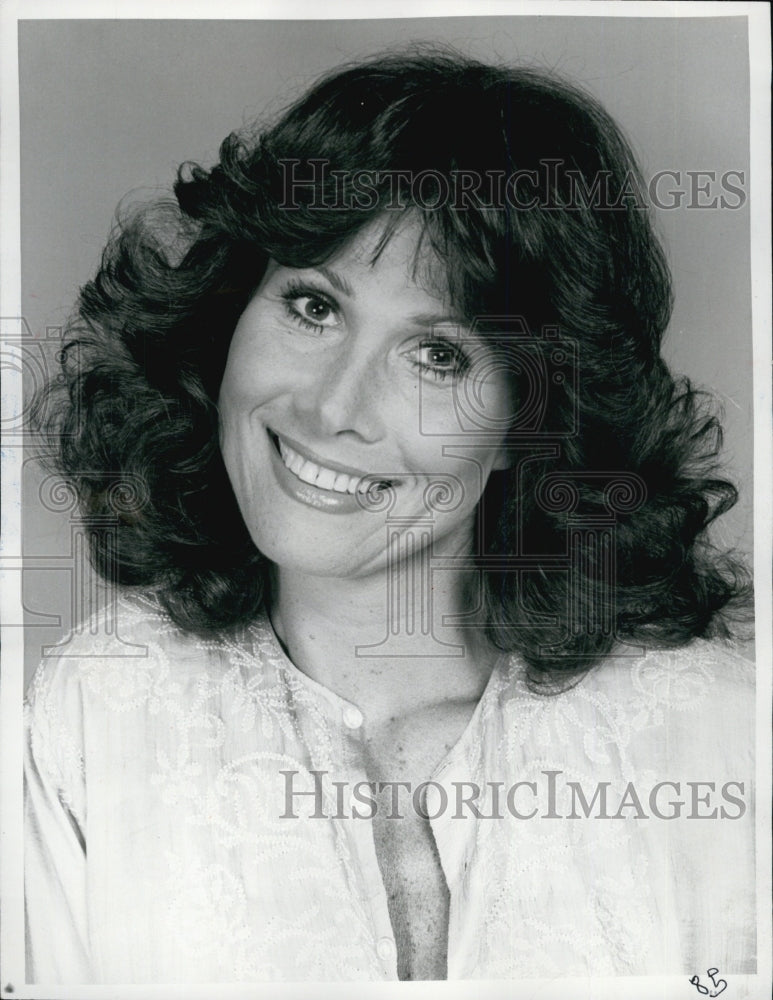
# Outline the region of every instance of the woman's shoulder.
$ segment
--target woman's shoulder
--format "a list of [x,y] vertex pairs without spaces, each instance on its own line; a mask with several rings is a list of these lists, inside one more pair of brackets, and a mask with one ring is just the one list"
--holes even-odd
[[[272,684],[264,683],[271,663],[253,640],[261,637],[261,621],[240,631],[232,630],[203,637],[184,630],[174,623],[157,597],[148,592],[116,592],[113,601],[76,626],[60,644],[50,647],[30,682],[25,700],[25,723],[28,743],[37,766],[46,770],[62,788],[77,789],[84,778],[88,757],[94,767],[95,758],[145,759],[150,745],[189,738],[191,733],[204,734],[208,746],[230,718],[239,717],[240,723],[250,714],[255,698],[272,695]],[[282,682],[278,671],[271,671],[275,685]],[[100,747],[97,754],[88,755],[88,747]]]
[[588,682],[611,697],[625,698],[632,707],[644,712],[653,724],[674,724],[679,717],[692,726],[696,718],[705,713],[711,716],[713,725],[721,726],[722,720],[747,723],[752,719],[755,696],[755,666],[751,649],[723,641],[695,639],[688,645],[667,649],[634,650],[628,655],[615,654],[588,676]]
[[141,659],[148,660],[151,650],[174,652],[189,645],[183,632],[173,624],[157,597],[152,592],[115,591],[106,603],[88,617],[76,623],[68,634],[57,644],[47,648],[31,684],[30,694],[34,695],[37,689],[60,677],[65,680],[69,675],[75,676],[91,663],[121,660],[126,668]]
[[584,672],[580,672],[576,681],[567,685],[551,687],[549,677],[543,687],[529,685],[523,665],[515,655],[510,659],[509,683],[504,687],[505,697],[531,696],[547,702],[553,699],[559,704],[588,702],[596,704],[611,698],[620,705],[646,707],[657,719],[662,712],[687,710],[708,701],[746,706],[755,699],[755,667],[753,647],[724,641],[695,639],[687,645],[671,648],[620,647]]
[[116,591],[108,603],[78,625],[57,645],[49,648],[30,682],[26,700],[32,711],[87,700],[91,696],[98,696],[113,708],[129,708],[147,700],[151,692],[164,690],[166,694],[197,688],[208,681],[216,682],[239,660],[238,651],[243,653],[242,660],[254,671],[262,662],[234,635],[217,633],[205,636],[186,631],[174,622],[156,595],[145,591]]
[[623,667],[617,659],[600,672],[599,687],[629,706],[623,715],[631,730],[632,754],[638,745],[643,754],[658,760],[658,750],[666,761],[681,760],[686,767],[723,769],[730,764],[752,774],[755,748],[755,664],[742,651],[742,647],[718,640],[710,641],[698,639],[686,646],[674,649],[652,649]]
[[75,802],[88,773],[100,775],[117,766],[125,774],[133,767],[138,774],[157,753],[163,758],[174,746],[187,753],[193,745],[218,755],[231,727],[240,732],[252,732],[260,715],[258,702],[270,699],[275,710],[282,700],[277,694],[283,678],[260,645],[262,619],[240,630],[230,629],[203,638],[176,626],[157,598],[150,593],[117,593],[113,602],[76,627],[60,644],[49,649],[30,683],[25,704],[25,724],[31,761]]
[[670,649],[620,649],[584,674],[577,682],[558,693],[542,693],[531,689],[516,666],[502,692],[504,717],[511,720],[523,739],[541,741],[546,753],[560,742],[568,748],[574,747],[581,760],[616,760],[634,767],[681,766],[688,769],[728,763],[753,771],[755,736],[755,666],[748,649],[718,641],[695,640],[688,645]]

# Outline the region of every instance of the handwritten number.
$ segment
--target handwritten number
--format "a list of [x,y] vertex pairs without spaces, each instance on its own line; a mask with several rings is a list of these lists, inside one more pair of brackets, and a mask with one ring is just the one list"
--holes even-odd
[[716,977],[719,971],[715,968],[711,968],[707,970],[707,974],[711,979],[715,989],[711,995],[715,997],[722,993],[727,987],[727,982],[722,979],[717,980]]
[[708,968],[707,973],[715,989],[711,990],[701,984],[699,978],[696,974],[688,981],[695,986],[699,994],[703,995],[707,995],[713,998],[719,996],[727,987],[727,982],[722,979],[717,980],[718,969],[714,968]]

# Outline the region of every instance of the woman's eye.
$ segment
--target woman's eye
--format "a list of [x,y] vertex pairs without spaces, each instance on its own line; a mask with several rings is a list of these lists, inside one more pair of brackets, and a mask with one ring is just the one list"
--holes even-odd
[[338,325],[338,313],[335,305],[324,296],[313,291],[292,286],[282,292],[282,298],[286,311],[292,320],[307,329],[317,331]]
[[309,296],[302,296],[294,301],[294,305],[299,314],[304,318],[321,325],[331,325],[326,323],[333,315],[333,311],[330,305],[320,298]]
[[462,375],[469,366],[469,362],[463,353],[455,346],[443,341],[426,341],[408,353],[412,364],[422,372],[429,374],[438,381],[443,381],[449,377],[456,378]]

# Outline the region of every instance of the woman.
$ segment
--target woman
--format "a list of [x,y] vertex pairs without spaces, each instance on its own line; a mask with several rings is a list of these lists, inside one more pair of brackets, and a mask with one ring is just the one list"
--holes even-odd
[[[720,429],[687,382],[673,379],[658,354],[671,307],[667,267],[646,215],[636,164],[615,124],[591,99],[556,79],[428,51],[380,58],[327,76],[265,132],[230,136],[214,169],[181,168],[174,205],[153,206],[125,220],[81,298],[64,367],[66,396],[50,429],[62,473],[77,489],[99,571],[123,585],[116,629],[97,617],[38,672],[29,697],[27,896],[30,979],[57,982],[497,978],[754,970],[749,665],[719,640],[745,595],[743,570],[710,548],[704,531],[735,500],[734,488],[711,473]],[[735,873],[732,887],[718,873],[719,859]]]

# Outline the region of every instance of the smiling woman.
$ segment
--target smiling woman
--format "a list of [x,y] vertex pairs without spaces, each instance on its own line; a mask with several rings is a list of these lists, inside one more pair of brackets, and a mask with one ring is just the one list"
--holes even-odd
[[[257,549],[279,566],[360,581],[378,571],[383,602],[383,575],[388,557],[384,531],[386,515],[375,515],[379,488],[389,488],[395,496],[388,515],[419,523],[428,512],[423,497],[434,477],[445,474],[458,496],[435,516],[432,554],[464,555],[472,549],[475,510],[491,470],[509,466],[503,438],[514,409],[504,366],[481,378],[496,351],[481,338],[464,337],[448,302],[415,282],[414,270],[442,281],[443,266],[435,254],[420,257],[422,228],[419,219],[408,217],[376,256],[386,222],[376,219],[322,269],[295,270],[271,262],[261,283],[236,325],[219,396],[222,456],[244,521]],[[458,431],[456,400],[460,382],[475,382],[481,409],[502,425],[497,437],[479,444],[473,459],[443,453]],[[332,512],[351,515],[345,525],[328,517]],[[283,504],[282,493],[299,502]]]
[[[115,655],[114,624],[96,616],[37,672],[28,703],[26,876],[29,972],[31,981],[109,983],[354,979],[527,978],[755,970],[750,667],[729,641],[748,599],[745,570],[708,544],[706,527],[735,502],[735,489],[713,471],[720,429],[703,396],[670,374],[659,353],[671,305],[667,265],[643,205],[636,164],[617,126],[588,95],[553,77],[429,50],[381,57],[330,74],[266,129],[230,135],[214,168],[181,167],[174,205],[151,206],[124,220],[94,280],[83,288],[62,371],[45,398],[58,469],[77,490],[97,569],[120,584],[120,655]],[[123,485],[140,482],[134,505],[115,501]]]

